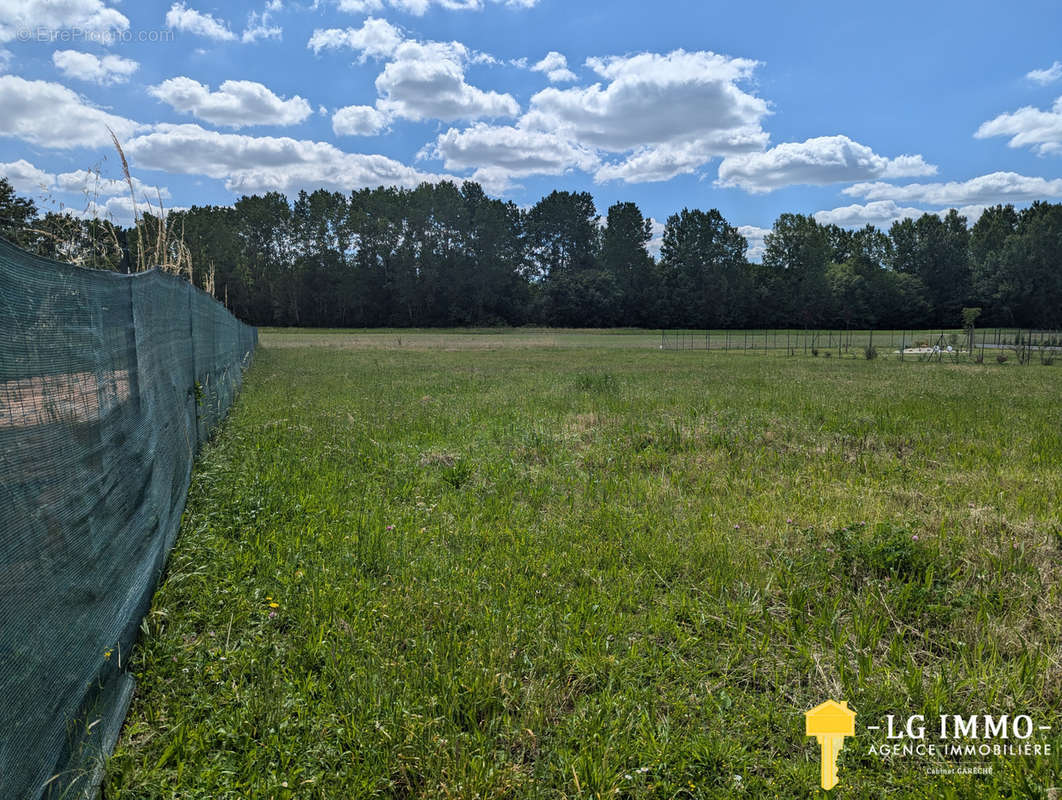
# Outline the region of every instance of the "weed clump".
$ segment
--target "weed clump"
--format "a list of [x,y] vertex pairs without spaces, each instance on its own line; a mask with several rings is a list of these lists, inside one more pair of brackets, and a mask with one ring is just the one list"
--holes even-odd
[[618,391],[619,382],[615,375],[609,372],[582,372],[576,375],[574,382],[575,389],[579,392],[591,394],[610,394]]

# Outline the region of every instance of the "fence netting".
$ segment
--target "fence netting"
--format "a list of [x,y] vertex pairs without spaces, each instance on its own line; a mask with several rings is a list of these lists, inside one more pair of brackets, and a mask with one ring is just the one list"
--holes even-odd
[[136,633],[178,529],[196,451],[232,403],[257,342],[257,330],[238,321],[219,303],[181,278],[157,271],[131,275],[89,270],[37,257],[0,240],[0,797],[22,800],[78,796],[97,779],[103,755],[114,743],[132,687],[125,671]]

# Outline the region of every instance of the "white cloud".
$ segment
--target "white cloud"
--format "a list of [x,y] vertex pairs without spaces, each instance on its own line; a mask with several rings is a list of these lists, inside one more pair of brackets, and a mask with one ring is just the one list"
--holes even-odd
[[1023,107],[1014,112],[1002,114],[990,121],[983,123],[975,133],[975,137],[980,139],[998,136],[1011,136],[1008,146],[1014,148],[1029,147],[1041,155],[1062,154],[1062,97],[1058,97],[1050,111],[1041,110],[1030,106]]
[[339,0],[338,6],[339,10],[351,13],[369,13],[382,10],[384,7],[382,0]]
[[401,30],[390,24],[387,20],[368,17],[360,28],[332,29],[316,29],[306,45],[316,53],[326,49],[350,48],[360,53],[360,59],[363,64],[368,58],[387,58],[393,55],[404,40]]
[[520,108],[512,95],[483,90],[466,83],[464,71],[470,57],[469,51],[460,43],[423,42],[406,41],[396,49],[394,56],[374,82],[381,98],[377,103],[378,109],[389,115],[413,120],[434,119],[447,121],[518,115]]
[[547,132],[534,131],[508,126],[494,126],[479,123],[463,131],[451,129],[439,136],[432,148],[425,148],[421,155],[442,159],[446,170],[475,169],[474,178],[498,193],[511,187],[511,179],[537,174],[558,175],[575,168],[587,171],[594,169],[599,161],[593,150]]
[[871,200],[889,200],[897,202],[917,202],[937,206],[958,207],[968,205],[1027,202],[1039,199],[1062,197],[1062,179],[1047,180],[1041,177],[1029,177],[1011,172],[994,172],[965,181],[957,182],[917,183],[897,185],[882,182],[862,183],[843,189],[844,194]]
[[550,51],[545,58],[538,62],[530,68],[533,71],[545,72],[550,82],[556,83],[576,80],[576,75],[568,68],[567,59],[563,54],[555,51]]
[[54,185],[56,176],[40,169],[24,159],[20,159],[14,162],[6,163],[0,163],[0,176],[5,177],[17,192],[25,194],[42,191],[49,191]]
[[[91,219],[95,218],[108,220],[117,225],[130,226],[134,223],[134,204],[129,195],[106,198],[105,200],[89,199],[82,207],[68,206],[61,211],[69,216],[81,219]],[[153,196],[149,196],[147,200],[137,199],[136,210],[140,215],[147,213],[157,217],[160,213],[159,201]],[[160,209],[163,215],[178,211],[184,211],[188,208],[178,206],[170,207],[164,206]]]
[[98,147],[112,145],[108,127],[121,139],[129,137],[136,131],[145,127],[133,121],[107,112],[88,104],[75,93],[61,84],[43,81],[29,81],[17,76],[3,74],[0,78],[0,107],[5,110],[0,116],[0,136],[12,136],[33,144],[51,148]]
[[184,2],[175,2],[166,14],[166,25],[170,28],[221,41],[231,41],[237,38],[225,22],[218,20],[210,14],[187,8]]
[[98,57],[93,54],[71,50],[57,50],[52,53],[53,64],[67,78],[89,81],[102,85],[111,85],[125,83],[140,68],[137,61],[110,54]]
[[30,31],[35,38],[39,30],[46,30],[54,33],[75,28],[105,37],[114,33],[125,31],[129,28],[129,20],[117,10],[108,7],[100,0],[9,0],[0,4],[0,43],[14,40],[20,31]]
[[240,40],[244,43],[252,43],[262,39],[267,39],[271,38],[278,39],[282,38],[282,27],[272,24],[271,11],[279,10],[280,6],[270,3],[262,13],[252,11],[249,15],[247,23]]
[[1055,61],[1052,66],[1046,69],[1033,70],[1026,74],[1026,78],[1042,85],[1047,85],[1059,80],[1062,76],[1062,62]]
[[287,100],[282,99],[261,83],[250,81],[226,81],[213,93],[208,86],[187,77],[176,77],[150,88],[149,93],[179,111],[187,113],[214,124],[237,128],[253,125],[291,125],[300,123],[312,114],[313,110],[306,100],[297,95]]
[[13,54],[5,48],[0,48],[0,72],[5,72],[9,66],[13,58]]
[[718,185],[726,187],[739,187],[749,192],[764,193],[786,186],[800,184],[825,185],[833,183],[863,181],[875,178],[913,177],[936,174],[937,168],[926,163],[920,155],[904,155],[891,159],[877,154],[869,147],[842,135],[811,138],[803,142],[782,143],[764,152],[729,156],[720,163]]
[[[78,170],[54,176],[56,187],[61,191],[86,195],[90,197],[105,197],[128,196],[129,186],[125,179],[106,178],[96,172],[88,170]],[[138,178],[132,177],[133,190],[139,200],[143,197],[156,204],[159,196],[167,200],[172,196],[167,188],[145,184]]]
[[655,258],[659,258],[662,246],[663,234],[665,227],[665,223],[660,222],[654,218],[650,218],[651,226],[651,238],[647,245],[648,252]]
[[[425,14],[432,5],[436,5],[443,9],[450,10],[482,10],[485,6],[484,0],[388,0],[388,5],[399,10],[418,16]],[[338,6],[340,10],[355,13],[365,13],[383,10],[384,4],[381,0],[339,0]],[[535,6],[539,0],[491,0],[491,2],[515,8],[530,8]]]
[[206,176],[223,180],[228,191],[247,194],[277,191],[291,194],[303,189],[310,191],[320,188],[339,191],[384,185],[412,187],[420,183],[454,178],[421,172],[385,156],[343,152],[329,143],[280,137],[255,137],[207,130],[193,124],[178,125],[160,124],[150,133],[131,139],[126,146],[126,151],[139,168]]
[[751,261],[761,262],[765,249],[765,236],[770,233],[772,229],[748,225],[744,225],[737,228],[739,234],[745,238],[748,243],[747,258]]
[[890,227],[893,222],[906,218],[917,218],[926,213],[922,208],[902,207],[890,200],[869,202],[864,205],[856,204],[817,212],[812,216],[822,225],[832,224],[848,228],[860,228],[870,224],[882,229]]
[[699,139],[679,144],[667,144],[636,148],[632,154],[622,161],[603,164],[594,177],[597,182],[606,182],[612,180],[621,180],[631,183],[640,183],[666,181],[678,175],[693,173],[711,157],[712,148],[710,143]]
[[768,112],[767,102],[739,88],[738,83],[750,77],[758,62],[745,59],[733,59],[706,51],[690,52],[678,50],[665,55],[645,53],[627,57],[589,58],[586,64],[608,83],[568,89],[546,88],[532,97],[530,110],[520,122],[520,127],[554,132],[577,142],[611,152],[634,151],[626,161],[604,166],[597,177],[600,181],[618,178],[631,182],[662,180],[697,169],[713,157],[763,149],[769,139],[760,124]]
[[[917,219],[928,213],[943,217],[947,216],[951,209],[929,210],[913,207],[903,207],[890,200],[882,200],[868,203],[863,205],[857,204],[816,212],[813,216],[821,224],[835,224],[841,227],[852,228],[861,228],[869,224],[885,231],[894,223],[903,219]],[[959,215],[966,218],[968,227],[976,223],[989,204],[973,204],[963,206],[956,209]]]
[[364,136],[375,135],[386,129],[390,123],[390,117],[371,106],[353,105],[338,109],[332,117],[332,123],[333,131],[338,135]]

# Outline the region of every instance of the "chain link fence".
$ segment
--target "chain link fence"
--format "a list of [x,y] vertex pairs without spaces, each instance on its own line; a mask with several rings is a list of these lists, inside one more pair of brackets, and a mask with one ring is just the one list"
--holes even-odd
[[841,330],[763,329],[697,331],[689,330],[665,330],[661,332],[660,350],[695,350],[776,355],[895,359],[905,361],[1012,361],[1022,364],[1038,361],[1049,365],[1062,350],[1062,332],[1045,330],[985,328],[981,329]]

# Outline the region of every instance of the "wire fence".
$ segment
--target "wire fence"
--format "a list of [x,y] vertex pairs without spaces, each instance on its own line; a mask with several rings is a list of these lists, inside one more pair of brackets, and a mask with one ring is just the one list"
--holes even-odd
[[233,318],[216,300],[175,276],[154,271],[131,275],[89,270],[36,257],[0,240],[0,698],[0,798],[89,797],[98,783],[106,753],[113,748],[133,687],[127,669],[130,650],[179,526],[196,451],[232,403],[257,342],[257,331]]
[[934,361],[1015,362],[1025,364],[1035,361],[1050,363],[1062,352],[1062,331],[1012,328],[973,329],[840,330],[772,329],[715,330],[661,330],[660,350],[694,350],[791,356],[812,356],[872,359],[877,358],[925,362]]

